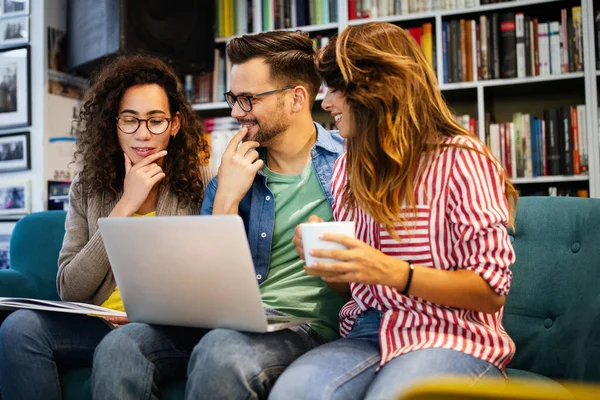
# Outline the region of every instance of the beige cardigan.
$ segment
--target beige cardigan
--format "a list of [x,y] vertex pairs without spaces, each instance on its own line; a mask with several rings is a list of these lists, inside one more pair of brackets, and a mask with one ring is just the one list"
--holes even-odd
[[[104,197],[80,195],[71,190],[69,196],[69,210],[66,217],[65,226],[65,234],[58,262],[57,289],[60,296],[64,301],[73,301],[90,303],[98,305],[104,303],[115,289],[116,285],[98,227],[98,219],[109,215],[121,197],[122,193],[113,201],[107,202]],[[187,215],[198,215],[200,210],[200,204],[190,205],[186,207],[179,207],[177,197],[162,186],[159,190],[156,209],[156,216]],[[201,173],[205,188],[212,177],[209,167],[203,167]],[[161,240],[159,231],[156,240]],[[78,180],[76,176],[74,183]]]

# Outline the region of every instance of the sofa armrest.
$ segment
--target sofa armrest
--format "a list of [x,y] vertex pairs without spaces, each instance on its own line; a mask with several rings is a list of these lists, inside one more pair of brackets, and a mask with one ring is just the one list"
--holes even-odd
[[0,270],[0,297],[35,297],[35,291],[32,286],[30,281],[31,279],[26,277],[23,273],[15,270],[8,269],[6,270]]

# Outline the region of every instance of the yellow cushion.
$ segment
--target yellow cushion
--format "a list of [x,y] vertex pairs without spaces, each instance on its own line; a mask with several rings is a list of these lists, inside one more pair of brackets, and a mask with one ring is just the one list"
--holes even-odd
[[507,381],[499,378],[486,378],[473,385],[471,381],[460,377],[452,378],[448,377],[425,381],[416,384],[404,394],[400,396],[398,400],[478,400],[482,399],[515,400],[541,400],[600,399],[600,386],[596,385],[582,384],[568,382],[552,383],[529,380],[511,379]]

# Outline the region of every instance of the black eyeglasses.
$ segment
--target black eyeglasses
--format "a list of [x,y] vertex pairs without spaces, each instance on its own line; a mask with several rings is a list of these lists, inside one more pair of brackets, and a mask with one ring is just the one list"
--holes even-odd
[[173,118],[157,117],[150,118],[146,119],[140,119],[136,117],[130,116],[123,117],[116,117],[118,127],[123,133],[128,134],[133,134],[139,129],[141,122],[146,122],[146,127],[150,133],[155,135],[159,135],[165,132],[169,128],[170,123]]
[[264,96],[276,93],[293,88],[293,85],[289,85],[282,88],[274,90],[252,95],[235,95],[230,91],[224,94],[226,101],[230,108],[234,109],[233,108],[236,102],[237,102],[241,109],[246,112],[250,112],[252,109],[252,99],[258,97]]

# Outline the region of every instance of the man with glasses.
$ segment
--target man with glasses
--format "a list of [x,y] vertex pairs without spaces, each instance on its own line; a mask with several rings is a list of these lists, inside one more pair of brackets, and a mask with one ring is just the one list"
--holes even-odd
[[227,47],[227,54],[232,63],[230,91],[224,95],[233,116],[243,126],[225,149],[217,176],[206,188],[202,214],[239,214],[244,220],[265,311],[269,314],[318,318],[314,323],[271,333],[260,334],[241,332],[226,329],[200,330],[146,326],[132,337],[113,333],[109,343],[103,342],[97,354],[112,360],[115,368],[101,372],[104,385],[115,388],[103,394],[103,398],[154,398],[152,394],[160,380],[170,373],[165,370],[188,360],[186,398],[235,399],[266,398],[276,379],[290,363],[310,349],[338,337],[338,314],[349,286],[330,287],[322,280],[306,274],[292,242],[295,227],[315,214],[325,221],[332,220],[330,186],[334,163],[342,151],[342,139],[313,121],[311,112],[320,84],[315,65],[315,51],[311,40],[305,33],[277,31],[244,36],[232,40]]

